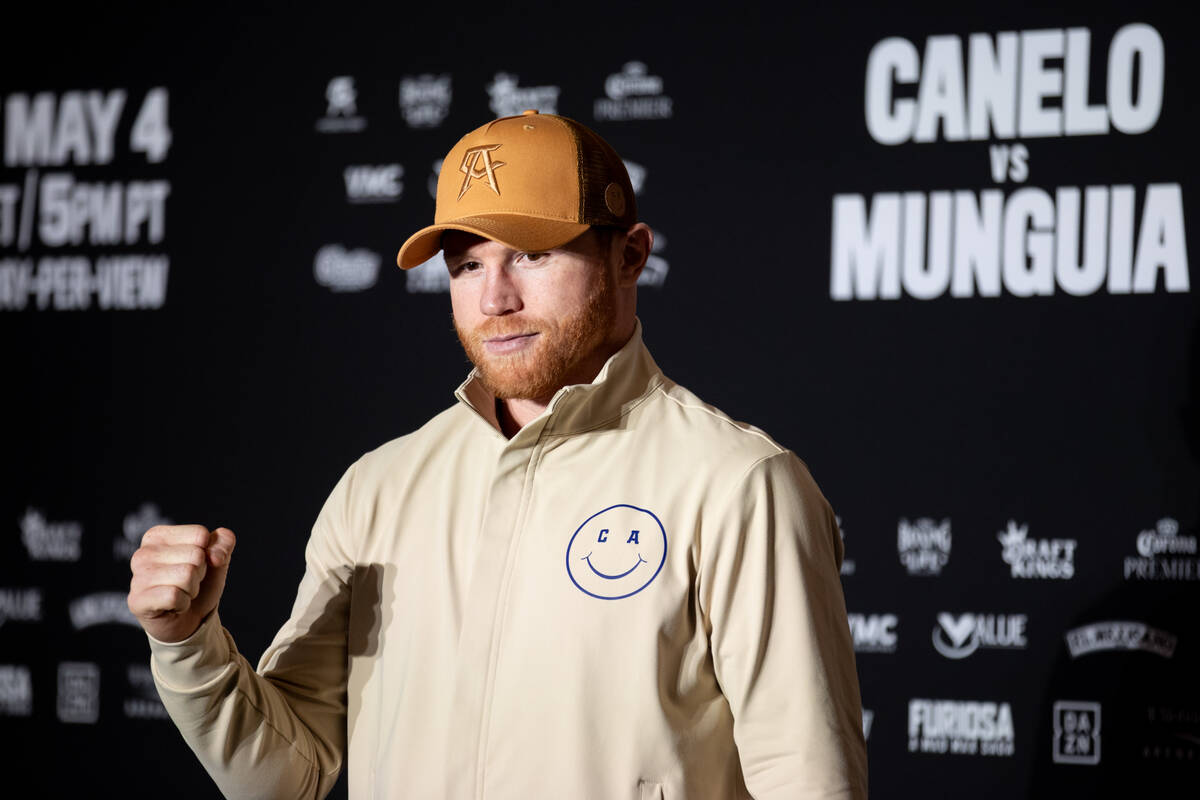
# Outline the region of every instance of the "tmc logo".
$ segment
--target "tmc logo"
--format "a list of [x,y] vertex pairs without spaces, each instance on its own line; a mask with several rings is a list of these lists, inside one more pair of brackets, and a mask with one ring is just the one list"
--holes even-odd
[[491,160],[491,153],[501,146],[501,144],[480,146],[468,149],[464,155],[460,170],[465,176],[457,199],[461,199],[472,185],[472,181],[486,179],[489,187],[498,195],[500,194],[494,171],[501,166],[506,166],[505,162]]
[[621,599],[640,592],[656,578],[665,562],[667,547],[666,533],[661,521],[650,511],[626,504],[616,504],[592,515],[579,526],[569,541],[566,556],[566,566],[569,578],[584,593],[599,599]]
[[898,617],[894,614],[872,614],[851,613],[847,615],[855,652],[894,652],[897,646],[898,637],[896,631]]
[[343,172],[347,198],[350,202],[357,203],[384,202],[393,202],[399,199],[403,190],[403,179],[404,170],[402,165],[393,163],[381,165],[348,165]]

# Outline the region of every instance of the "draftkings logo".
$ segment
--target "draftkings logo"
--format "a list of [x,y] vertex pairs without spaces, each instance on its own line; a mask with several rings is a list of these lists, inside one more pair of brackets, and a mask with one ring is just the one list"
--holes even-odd
[[663,94],[663,81],[661,77],[649,74],[646,64],[638,61],[626,62],[619,73],[610,74],[605,81],[605,97],[596,99],[593,108],[595,118],[599,121],[650,120],[671,118],[673,112],[672,99]]
[[890,653],[896,650],[898,639],[896,629],[898,625],[898,617],[894,614],[867,614],[851,613],[847,615],[855,652]]
[[1027,645],[1026,634],[1027,616],[1023,614],[1002,615],[966,613],[957,615],[944,612],[937,614],[937,622],[932,633],[932,643],[936,651],[948,659],[964,659],[980,649],[1024,649]]
[[1197,552],[1197,536],[1179,536],[1179,523],[1171,518],[1159,519],[1154,528],[1141,531],[1135,541],[1138,555],[1126,557],[1124,561],[1124,579],[1129,580],[1162,580],[1193,581],[1200,580],[1200,559],[1196,558]]
[[399,90],[399,104],[406,123],[412,128],[434,128],[441,124],[448,114],[452,99],[451,74],[432,75],[424,74],[417,76],[406,76],[401,79]]
[[1074,558],[1078,541],[1071,539],[1028,539],[1029,525],[1019,525],[1011,519],[1005,531],[999,532],[997,536],[1002,548],[1001,554],[1003,561],[1011,567],[1011,577],[1019,579],[1071,579],[1075,573]]
[[1053,708],[1053,724],[1054,728],[1053,751],[1053,762],[1062,764],[1095,765],[1100,762],[1101,704],[1093,702],[1073,701],[1055,701]]
[[317,283],[328,288],[336,293],[362,291],[373,286],[377,280],[381,259],[380,255],[365,249],[348,250],[340,244],[328,244],[319,249],[314,260],[314,276]]
[[908,745],[909,752],[961,755],[1012,756],[1015,750],[1015,736],[1011,706],[1006,702],[987,702],[928,699],[911,699],[909,704]]
[[49,521],[40,509],[28,508],[20,521],[21,539],[30,559],[37,561],[58,561],[73,562],[80,560],[83,529],[82,523],[71,521]]
[[526,109],[535,109],[542,113],[557,114],[558,101],[561,90],[558,86],[551,85],[519,87],[517,76],[502,72],[496,74],[492,83],[486,87],[490,98],[490,109],[499,117],[518,116]]
[[929,518],[920,518],[911,523],[906,519],[901,518],[898,524],[898,548],[900,560],[910,575],[939,575],[943,567],[948,563],[951,549],[951,521],[947,518],[938,523]]
[[331,79],[327,85],[325,94],[327,106],[325,115],[316,121],[316,131],[323,133],[350,133],[365,130],[368,121],[357,113],[357,93],[353,76],[338,76]]

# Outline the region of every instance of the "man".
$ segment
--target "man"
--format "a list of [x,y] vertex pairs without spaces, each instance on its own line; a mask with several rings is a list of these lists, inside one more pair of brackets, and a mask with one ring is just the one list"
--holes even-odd
[[351,797],[589,798],[865,797],[866,772],[857,683],[838,571],[842,551],[832,512],[800,461],[758,429],[733,421],[663,376],[642,343],[635,286],[652,244],[652,232],[637,219],[630,182],[618,155],[592,131],[566,118],[528,112],[479,127],[451,149],[439,180],[435,223],[406,241],[397,262],[408,269],[444,250],[456,328],[475,369],[456,393],[458,402],[418,430],[365,455],[341,478],[315,523],[293,612],[254,672],[219,623],[217,607],[235,540],[229,529],[182,526],[151,528],[134,557],[129,605],[150,635],[154,675],[165,706],[211,775],[228,797],[322,797],[346,764]]

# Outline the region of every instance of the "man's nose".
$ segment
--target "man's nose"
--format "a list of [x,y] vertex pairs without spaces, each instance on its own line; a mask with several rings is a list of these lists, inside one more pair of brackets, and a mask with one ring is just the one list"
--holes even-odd
[[498,316],[519,311],[524,307],[521,302],[519,290],[505,266],[500,265],[495,268],[490,268],[485,271],[483,291],[480,300],[480,309],[483,314],[489,316]]

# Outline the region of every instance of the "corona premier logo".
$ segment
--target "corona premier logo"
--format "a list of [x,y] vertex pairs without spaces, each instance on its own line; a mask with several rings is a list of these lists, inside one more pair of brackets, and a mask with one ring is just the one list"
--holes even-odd
[[501,195],[496,181],[495,170],[500,167],[505,166],[505,162],[493,161],[490,153],[501,146],[500,144],[479,146],[468,149],[464,155],[460,170],[465,176],[458,198],[460,200],[472,185],[472,181],[486,179],[489,186],[496,194]]

